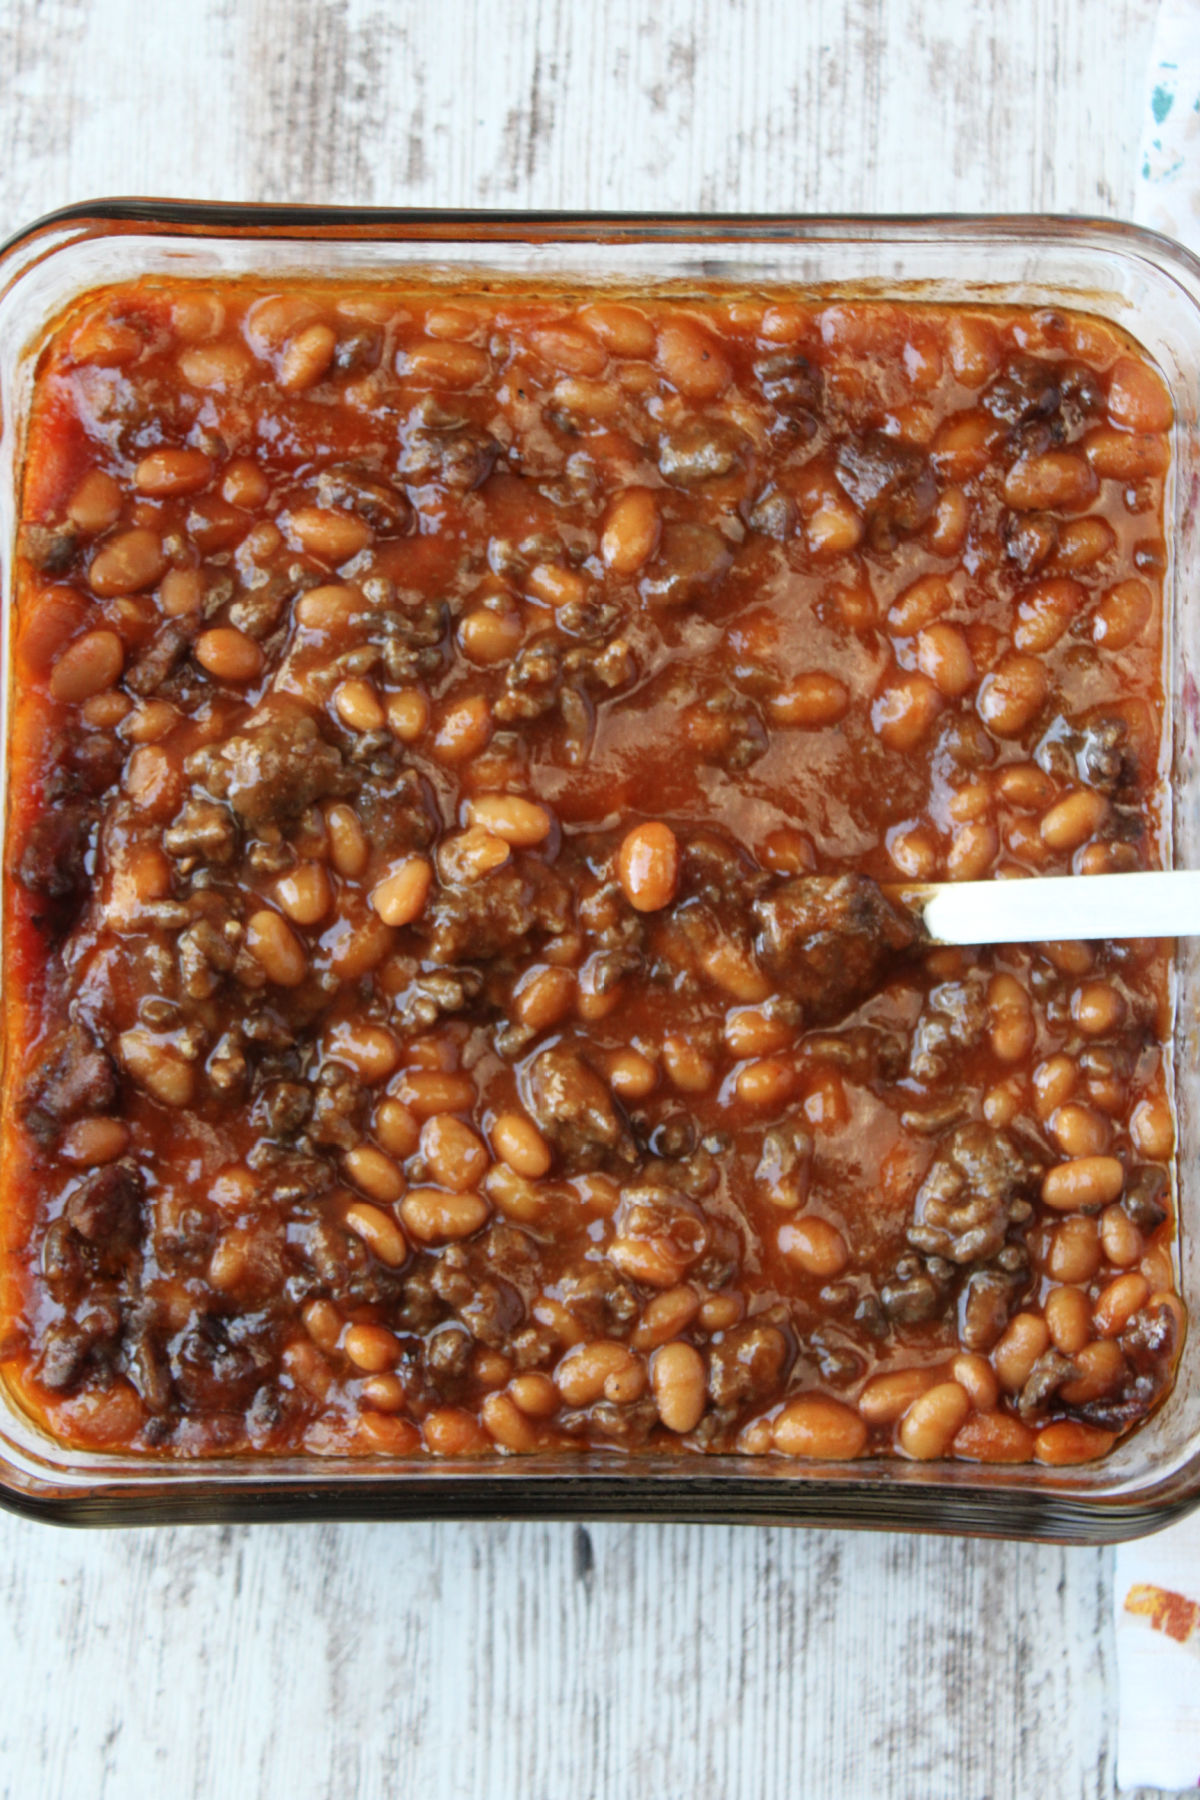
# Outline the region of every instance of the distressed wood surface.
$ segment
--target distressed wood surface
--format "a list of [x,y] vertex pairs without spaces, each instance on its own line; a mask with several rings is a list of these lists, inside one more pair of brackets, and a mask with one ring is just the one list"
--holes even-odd
[[[927,1800],[1109,1800],[1115,1763],[1109,1557],[1107,1552],[784,1530],[534,1524],[185,1529],[76,1536],[0,1517],[0,1791],[12,1800],[296,1800],[373,1800],[400,1795],[502,1800],[732,1800],[910,1795]],[[1043,209],[1129,214],[1154,0],[662,0],[656,5],[490,0],[0,0],[0,228],[8,232],[50,207],[103,193],[429,205],[817,210]]]
[[11,228],[50,206],[104,192],[386,204],[886,211],[1052,209],[1111,214],[1129,211],[1154,0],[684,0],[576,5],[562,0],[199,0],[5,0],[0,9],[0,134],[4,222]]

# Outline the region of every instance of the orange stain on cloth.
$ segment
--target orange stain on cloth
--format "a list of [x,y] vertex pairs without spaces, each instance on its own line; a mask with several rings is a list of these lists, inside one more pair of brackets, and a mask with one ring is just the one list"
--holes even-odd
[[1129,1613],[1148,1617],[1152,1628],[1180,1643],[1185,1643],[1200,1631],[1200,1603],[1173,1591],[1151,1584],[1133,1584],[1126,1596],[1123,1608]]

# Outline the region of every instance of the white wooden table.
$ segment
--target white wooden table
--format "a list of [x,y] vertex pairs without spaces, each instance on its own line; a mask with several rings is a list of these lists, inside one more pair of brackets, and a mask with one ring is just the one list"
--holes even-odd
[[[830,1533],[561,1524],[184,1529],[76,1536],[0,1516],[0,1789],[8,1800],[393,1800],[638,1800],[847,1800],[885,1795],[936,1800],[1104,1800],[1113,1793],[1115,1700],[1108,1553]],[[1119,215],[1131,212],[1151,0],[556,0],[0,0],[0,230],[64,202],[106,193],[459,206],[836,211],[1045,209]]]

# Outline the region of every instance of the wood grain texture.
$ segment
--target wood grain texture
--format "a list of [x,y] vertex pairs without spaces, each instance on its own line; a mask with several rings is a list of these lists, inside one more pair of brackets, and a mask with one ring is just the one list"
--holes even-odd
[[1104,1797],[1112,1784],[1107,1554],[864,1535],[649,1526],[329,1526],[160,1532],[65,1538],[26,1523],[5,1526],[0,1602],[6,1633],[0,1760],[12,1797],[304,1796],[306,1800],[384,1800],[414,1792],[446,1800],[561,1800],[597,1796],[727,1800],[736,1796],[921,1796],[921,1800]]
[[618,0],[601,7],[518,0],[306,0],[6,0],[0,11],[4,225],[10,230],[44,208],[100,192],[386,204],[881,211],[1046,209],[1107,213],[1129,212],[1154,0],[751,0],[661,0],[653,9]]
[[[1111,1800],[1115,1777],[1109,1556],[1103,1552],[762,1529],[541,1525],[328,1526],[71,1535],[3,1517],[0,1533],[0,1789],[6,1800],[382,1800],[409,1793],[439,1800],[760,1800],[917,1796],[928,1800]],[[589,6],[547,0],[0,0],[0,230],[66,202],[107,193],[387,204],[798,210],[1044,209],[1121,215],[1130,212],[1154,0],[674,0]]]

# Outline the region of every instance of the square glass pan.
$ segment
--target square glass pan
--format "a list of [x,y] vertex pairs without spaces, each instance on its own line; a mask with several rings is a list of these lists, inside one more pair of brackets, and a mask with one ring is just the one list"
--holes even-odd
[[[100,285],[153,273],[185,278],[344,276],[384,281],[393,270],[459,286],[493,275],[701,294],[714,281],[762,293],[801,288],[808,296],[1073,307],[1112,320],[1132,333],[1162,368],[1175,404],[1173,469],[1166,496],[1166,634],[1170,787],[1168,844],[1176,866],[1200,868],[1200,597],[1187,577],[1200,565],[1200,263],[1167,239],[1121,224],[1046,217],[843,218],[559,216],[241,207],[129,200],[83,204],[43,218],[0,249],[0,556],[8,608],[18,482],[35,347],[50,320],[80,295]],[[839,1465],[729,1456],[562,1456],[467,1463],[253,1456],[185,1462],[65,1450],[36,1429],[0,1383],[0,1505],[61,1523],[100,1524],[267,1518],[566,1516],[809,1523],[1098,1542],[1126,1538],[1162,1526],[1200,1500],[1200,1329],[1186,1337],[1173,1390],[1145,1425],[1098,1463],[1069,1469],[881,1460]],[[1179,945],[1172,1063],[1178,1124],[1179,1289],[1192,1319],[1200,1319],[1200,1110],[1196,1069],[1200,1010],[1200,939]],[[6,714],[9,678],[6,619],[2,702]]]

